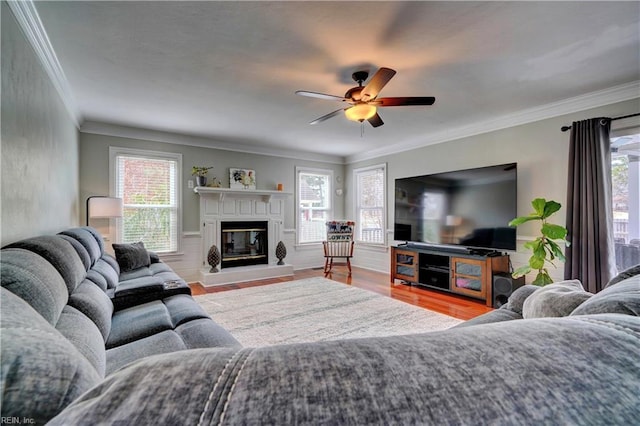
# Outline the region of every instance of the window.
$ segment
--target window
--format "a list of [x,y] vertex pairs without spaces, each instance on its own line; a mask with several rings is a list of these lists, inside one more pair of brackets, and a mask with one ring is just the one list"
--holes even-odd
[[376,244],[386,244],[386,190],[386,165],[383,164],[354,170],[356,221],[356,240],[362,242]]
[[446,217],[447,196],[442,192],[426,192],[422,194],[421,207],[422,205],[422,238],[424,241],[431,242],[442,243],[441,234],[441,218]]
[[182,156],[178,154],[118,148],[111,147],[110,152],[110,163],[112,191],[114,195],[123,199],[124,209],[124,217],[118,221],[117,240],[126,243],[142,241],[147,249],[160,253],[168,253],[177,252],[179,248],[180,206],[180,183]]
[[297,218],[298,218],[297,227],[298,243],[309,243],[320,242],[326,239],[326,221],[333,219],[333,209],[331,200],[333,173],[331,170],[296,168]]
[[640,132],[638,128],[625,131],[612,132],[611,143],[611,163],[612,185],[613,226],[617,269],[621,271],[640,262]]

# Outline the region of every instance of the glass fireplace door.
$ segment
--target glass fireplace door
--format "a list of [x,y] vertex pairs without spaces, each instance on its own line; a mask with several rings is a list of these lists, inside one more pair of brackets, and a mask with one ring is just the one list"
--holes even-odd
[[268,264],[268,222],[264,221],[258,221],[256,222],[223,222],[221,232],[221,240],[222,268],[228,267],[241,266],[264,264]]

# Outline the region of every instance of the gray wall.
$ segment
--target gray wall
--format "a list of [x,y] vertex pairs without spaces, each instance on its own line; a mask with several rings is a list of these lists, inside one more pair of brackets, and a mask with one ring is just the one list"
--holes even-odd
[[44,70],[34,51],[24,36],[7,4],[2,1],[1,10],[2,19],[1,34],[2,113],[1,178],[1,244],[5,245],[16,240],[40,234],[53,233],[78,224],[78,132],[73,121]]
[[[199,232],[199,196],[187,187],[188,180],[193,178],[191,174],[191,166],[213,166],[207,177],[217,176],[224,188],[229,188],[229,167],[236,167],[256,170],[257,189],[275,190],[277,183],[283,183],[285,192],[295,193],[295,166],[329,169],[333,170],[335,178],[344,177],[344,165],[229,151],[170,143],[88,133],[80,134],[80,198],[83,200],[92,195],[109,195],[109,146],[178,153],[183,155],[182,191],[183,201],[183,232]],[[295,228],[294,217],[294,195],[288,201],[285,218],[285,228]],[[334,196],[336,218],[342,218],[344,207],[344,197]],[[80,208],[84,216],[84,205]]]
[[[375,159],[348,164],[345,175],[348,179],[347,187],[352,186],[352,170],[356,168],[386,162],[388,174],[388,229],[393,229],[394,199],[394,182],[395,178],[514,162],[518,162],[518,215],[525,215],[532,211],[530,201],[537,197],[556,200],[564,206],[566,202],[568,150],[569,132],[564,133],[559,130],[561,126],[570,124],[574,121],[601,116],[616,117],[638,112],[640,108],[640,98],[571,114],[552,118],[479,135],[390,155]],[[534,224],[528,223],[518,228],[518,235],[526,237],[538,235],[538,231]],[[565,207],[553,218],[552,222],[564,225],[565,221]],[[348,198],[345,206],[347,215],[354,210],[352,200]]]
[[[392,228],[393,214],[394,178],[510,162],[519,162],[518,205],[520,215],[530,212],[530,200],[536,197],[552,198],[565,204],[568,134],[559,132],[560,127],[573,121],[601,115],[613,117],[637,112],[640,108],[638,99],[422,148],[348,165],[342,165],[194,147],[85,133],[80,135],[31,47],[18,27],[7,5],[2,2],[2,79],[1,240],[3,245],[21,238],[53,232],[79,224],[84,216],[84,200],[91,195],[109,194],[108,149],[110,145],[183,153],[183,232],[198,231],[198,196],[186,187],[192,165],[214,165],[213,173],[228,187],[228,167],[242,167],[256,169],[258,189],[271,189],[279,182],[283,183],[287,192],[294,192],[295,166],[303,166],[334,169],[334,177],[344,176],[345,196],[335,198],[336,216],[353,217],[352,187],[352,169],[386,161],[388,165],[388,228]],[[284,222],[287,228],[295,227],[293,197]],[[519,229],[519,235],[534,235],[537,231],[528,224]],[[564,208],[554,222],[564,224]]]

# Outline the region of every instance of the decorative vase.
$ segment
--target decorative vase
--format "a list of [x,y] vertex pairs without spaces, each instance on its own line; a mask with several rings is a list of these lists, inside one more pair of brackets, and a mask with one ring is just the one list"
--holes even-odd
[[205,176],[196,176],[196,186],[202,187],[206,186],[207,182],[207,177]]
[[276,247],[276,257],[277,257],[279,261],[278,261],[277,265],[284,265],[283,259],[285,258],[287,253],[286,248],[283,242],[279,241]]
[[216,267],[220,262],[221,257],[219,249],[214,245],[212,245],[208,252],[207,259],[208,264],[211,266],[210,273],[217,273],[218,271],[217,267]]

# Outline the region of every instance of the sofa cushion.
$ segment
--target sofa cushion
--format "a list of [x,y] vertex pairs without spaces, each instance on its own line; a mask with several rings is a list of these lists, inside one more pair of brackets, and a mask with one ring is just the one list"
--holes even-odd
[[114,292],[114,304],[117,310],[130,306],[134,303],[139,304],[151,300],[158,300],[166,290],[165,283],[171,281],[177,281],[181,283],[184,291],[182,292],[190,294],[190,290],[186,284],[169,266],[164,263],[151,263],[148,267],[142,267],[134,270],[121,273],[118,285]]
[[174,330],[166,330],[159,333],[106,350],[106,357],[107,365],[106,374],[108,375],[125,365],[148,356],[184,350],[187,348],[182,338]]
[[155,262],[155,263],[150,264],[149,269],[152,275],[156,275],[166,273],[170,273],[174,275],[174,279],[178,278],[172,268],[165,263],[163,262]]
[[186,322],[178,326],[175,331],[181,338],[187,348],[192,349],[196,348],[219,347],[226,347],[237,348],[242,346],[227,330],[213,321],[209,318],[205,319],[197,319]]
[[93,321],[100,331],[103,337],[103,342],[105,342],[110,334],[112,315],[114,310],[112,301],[101,288],[89,280],[85,280],[69,298],[69,305],[77,309]]
[[528,297],[524,300],[522,313],[523,319],[547,317],[562,317],[567,316],[578,306],[588,299],[592,294],[585,291],[579,280],[568,280],[547,285],[536,290]]
[[627,269],[623,271],[618,274],[608,282],[604,288],[612,286],[619,282],[631,277],[635,276],[640,275],[640,263]]
[[176,327],[185,322],[203,318],[210,319],[209,315],[204,310],[200,304],[195,301],[192,297],[188,295],[181,294],[176,296],[167,297],[162,300],[165,305],[166,306],[172,321],[173,326]]
[[77,240],[72,237],[63,234],[59,234],[59,237],[69,242],[73,246],[82,262],[84,266],[85,270],[89,270],[93,263],[91,258],[85,247]]
[[1,250],[0,259],[0,276],[2,287],[6,288],[27,302],[52,325],[56,324],[61,313],[68,300],[68,289],[62,277],[54,267],[45,259],[32,251],[16,248],[10,248]]
[[111,255],[108,253],[104,253],[101,259],[101,261],[102,261],[109,265],[114,270],[115,270],[117,275],[119,276],[121,271],[119,266],[115,257]]
[[111,375],[101,384],[81,397],[53,421],[53,425],[84,423],[152,423],[159,418],[169,424],[405,424],[460,425],[487,424],[526,425],[637,424],[640,413],[637,394],[640,366],[637,358],[640,318],[613,314],[513,321],[422,334],[275,346],[253,349],[204,349],[145,358]]
[[522,318],[521,314],[508,309],[506,304],[499,309],[496,309],[468,320],[456,325],[451,328],[460,328],[483,324],[523,319]]
[[86,250],[90,258],[90,264],[93,265],[98,259],[102,257],[104,250],[104,244],[102,241],[102,236],[96,234],[97,232],[92,228],[84,227],[82,228],[74,228],[63,231],[58,235],[67,235],[79,242]]
[[[120,282],[132,280],[138,278],[152,276],[160,276],[172,280],[179,279],[175,272],[166,263],[160,262],[156,262],[144,267],[141,267],[133,270],[121,271],[120,278]],[[164,282],[164,279],[159,282]]]
[[618,313],[636,316],[640,316],[640,275],[635,275],[626,279],[604,289],[576,308],[570,315],[583,315],[603,313]]
[[90,269],[87,273],[86,279],[92,282],[93,283],[103,291],[106,291],[108,287],[107,279],[100,273],[94,269]]
[[145,248],[143,242],[136,242],[138,243],[126,244],[113,244],[113,248],[115,253],[116,259],[120,267],[121,273],[134,270],[142,267],[149,266],[151,262],[149,254]]
[[112,259],[108,257],[104,257],[99,259],[91,269],[103,276],[106,281],[108,289],[112,289],[118,287],[119,277],[119,267],[115,268],[108,259]]
[[69,293],[73,292],[75,288],[84,278],[86,274],[86,270],[82,261],[74,247],[66,240],[58,236],[41,236],[22,240],[11,244],[6,248],[22,248],[33,252],[41,256],[54,266],[66,283]]
[[[107,342],[107,374],[128,363],[144,356],[187,349],[211,347],[241,347],[240,343],[225,329],[214,322],[191,296],[181,294],[114,312],[111,334]],[[130,326],[135,323],[135,327]]]
[[59,320],[55,327],[59,332],[75,346],[78,350],[91,364],[100,375],[104,377],[106,364],[105,347],[102,335],[95,324],[86,316],[76,309],[71,306],[67,305],[63,310]]
[[0,335],[1,363],[2,417],[32,418],[35,424],[43,424],[86,391],[101,381],[101,376],[83,355],[27,303],[6,289],[1,287],[1,330]]
[[[125,309],[115,312],[112,318],[112,325],[111,332],[106,343],[107,348],[111,348],[125,344],[160,332],[166,330],[171,330],[175,327],[172,322],[171,317],[166,307],[162,301],[155,301]],[[135,327],[131,326],[135,323]]]
[[[149,275],[148,274],[148,268],[140,268],[135,271],[141,271],[138,277],[130,279],[124,279],[120,281],[114,293],[116,297],[128,296],[129,295],[143,294],[151,292],[161,292],[164,288],[164,282],[159,278]],[[123,273],[122,277],[129,276],[128,273]]]
[[136,269],[124,271],[124,270],[121,271],[119,279],[119,285],[124,282],[141,278],[151,277],[152,275],[149,267],[145,266],[146,267],[141,267]]
[[183,281],[173,270],[170,266],[163,262],[153,263],[149,266],[150,273],[154,276],[159,278],[162,282],[179,280],[177,281]]

